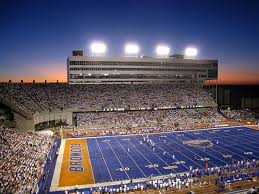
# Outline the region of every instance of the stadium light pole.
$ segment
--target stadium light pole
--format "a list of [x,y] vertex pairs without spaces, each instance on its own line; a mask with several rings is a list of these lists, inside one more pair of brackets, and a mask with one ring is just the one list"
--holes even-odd
[[93,42],[92,44],[91,42],[90,49],[93,55],[98,55],[96,56],[104,55],[106,53],[107,47],[105,43],[103,42]]
[[140,50],[139,46],[137,44],[127,43],[124,48],[124,49],[126,56],[137,56]]
[[187,47],[185,50],[184,54],[185,58],[195,58],[198,54],[198,49],[194,47]]
[[158,45],[156,48],[156,53],[158,57],[168,57],[170,52],[170,48],[168,46],[162,45]]

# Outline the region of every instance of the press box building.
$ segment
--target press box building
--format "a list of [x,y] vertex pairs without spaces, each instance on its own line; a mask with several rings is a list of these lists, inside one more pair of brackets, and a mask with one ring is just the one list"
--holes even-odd
[[119,57],[97,56],[84,56],[83,51],[73,51],[72,56],[69,56],[67,60],[67,79],[69,84],[87,84],[110,83],[135,83],[158,82],[183,82],[187,81],[192,82],[202,82],[206,80],[216,80],[218,77],[218,60],[185,59],[183,55],[176,54],[167,58],[145,57],[147,56],[137,57]]

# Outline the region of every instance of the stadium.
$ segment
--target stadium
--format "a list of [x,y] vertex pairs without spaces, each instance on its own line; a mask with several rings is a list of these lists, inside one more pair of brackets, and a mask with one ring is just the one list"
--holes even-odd
[[[0,193],[124,193],[128,192],[145,193],[191,193],[213,193],[228,192],[231,184],[234,190],[239,190],[243,187],[245,191],[258,183],[256,179],[259,175],[259,133],[253,113],[249,110],[241,110],[223,109],[218,106],[217,84],[218,72],[218,61],[197,59],[192,49],[189,55],[174,54],[169,56],[168,49],[164,48],[158,50],[159,57],[135,56],[137,52],[136,47],[131,45],[128,52],[131,56],[117,57],[97,56],[88,56],[82,51],[73,51],[71,56],[67,57],[67,83],[38,83],[34,81],[30,83],[14,83],[10,80],[6,83],[0,83],[0,102],[13,113],[15,127],[1,126],[1,156]],[[97,45],[99,51],[103,48]]]

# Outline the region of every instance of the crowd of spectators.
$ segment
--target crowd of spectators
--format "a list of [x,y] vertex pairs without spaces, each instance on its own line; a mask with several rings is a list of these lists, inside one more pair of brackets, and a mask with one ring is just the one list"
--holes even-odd
[[[196,84],[165,84],[95,85],[71,85],[62,83],[50,84],[44,84],[34,83],[30,84],[18,83],[0,83],[0,98],[7,100],[16,105],[18,109],[28,113],[67,109],[81,110],[116,109],[135,109],[153,107],[174,107],[174,109],[156,110],[115,111],[107,112],[87,112],[75,113],[78,127],[98,128],[106,130],[98,130],[101,135],[129,134],[149,133],[182,130],[188,130],[192,128],[187,123],[204,122],[218,122],[224,120],[224,117],[217,111],[215,102],[201,86]],[[33,193],[39,179],[42,175],[49,150],[53,143],[53,138],[43,135],[39,135],[34,133],[22,132],[0,126],[0,193]],[[134,185],[134,189],[174,187],[180,188],[187,187],[195,181],[194,177],[200,176],[198,171],[193,171],[192,176],[177,177],[164,180],[152,180],[145,184],[141,184]],[[220,110],[227,118],[236,119],[251,117],[251,112],[247,110],[235,111],[237,110]],[[231,177],[250,177],[250,174],[245,173],[240,175],[230,176],[222,174],[224,181]],[[205,171],[204,175],[209,172],[213,174],[222,173],[220,169],[212,169],[209,171]],[[129,189],[130,185],[122,186],[116,189],[116,191],[123,191]],[[204,106],[208,108],[190,108],[193,106]],[[249,165],[255,165],[253,160]],[[240,167],[241,164],[239,164],[233,167]],[[103,191],[105,188],[98,189]]]
[[177,123],[200,122],[216,122],[224,120],[224,117],[220,114],[218,112],[216,108],[197,108],[195,109],[182,109],[160,110],[138,111],[116,112],[94,112],[76,113],[78,127],[99,128],[125,128],[154,126],[167,125],[173,125]]
[[[177,175],[170,174],[169,176],[158,179],[153,178],[152,176],[147,178],[148,180],[144,182],[138,183],[133,183],[131,182],[127,184],[122,183],[118,186],[102,187],[91,189],[91,191],[96,191],[102,193],[119,193],[138,190],[141,191],[149,189],[164,189],[172,192],[181,190],[185,189],[190,190],[197,188],[204,187],[215,184],[220,186],[221,190],[218,192],[224,192],[229,191],[228,184],[233,182],[256,179],[259,175],[259,170],[255,168],[259,167],[259,162],[255,160],[242,160],[244,161],[239,161],[232,164],[220,167],[215,167],[204,169],[191,169],[189,173],[183,174],[175,174]],[[246,193],[250,193],[251,189]],[[208,177],[204,180],[203,177]],[[255,187],[252,189],[256,191]]]
[[43,172],[44,165],[50,148],[53,141],[52,137],[48,136],[40,135],[34,133],[24,132],[19,132],[14,129],[5,128],[2,126],[0,126],[0,193],[33,193],[40,178]]
[[229,109],[221,109],[220,112],[227,118],[233,120],[243,120],[250,119],[255,117],[254,113],[251,110],[247,109],[242,109],[236,110],[228,108]]
[[95,85],[88,85],[57,83],[0,83],[0,97],[16,104],[17,107],[22,110],[30,113],[71,108],[74,109],[103,109],[126,108],[157,107],[163,107],[174,106],[178,107],[183,106],[195,106],[199,105],[204,106],[215,106],[216,104],[206,91],[202,89],[201,85],[191,83],[171,84],[109,84],[105,85],[101,84]]
[[[152,133],[167,132],[176,131],[180,131],[191,130],[192,128],[188,125],[184,124],[186,125],[176,126],[167,126],[149,127],[140,128],[126,129],[113,129],[115,128],[109,129],[98,129],[94,131],[94,134],[97,136],[101,136],[120,135],[126,135],[139,134]],[[74,133],[73,136],[80,136],[80,134],[78,133]]]

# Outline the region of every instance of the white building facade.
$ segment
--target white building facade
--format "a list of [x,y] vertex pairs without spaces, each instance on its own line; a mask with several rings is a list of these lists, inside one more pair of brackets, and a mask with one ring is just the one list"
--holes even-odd
[[73,52],[73,55],[68,57],[67,62],[67,79],[69,84],[87,84],[124,83],[122,84],[131,83],[164,82],[202,82],[206,80],[216,80],[218,77],[218,61],[216,60],[184,59],[182,55],[177,55],[166,58],[145,57],[118,57],[96,56],[83,56],[82,51],[80,55]]

